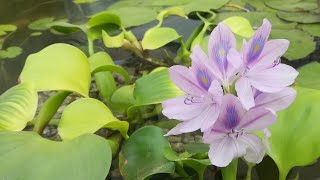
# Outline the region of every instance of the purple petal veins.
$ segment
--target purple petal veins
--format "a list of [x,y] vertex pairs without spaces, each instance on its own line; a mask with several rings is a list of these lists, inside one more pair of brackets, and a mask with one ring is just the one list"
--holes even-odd
[[239,119],[239,117],[236,109],[235,106],[228,106],[226,111],[227,111],[225,124],[228,129],[232,129],[237,126]]
[[199,84],[203,89],[208,90],[211,84],[211,82],[212,80],[207,71],[203,70],[198,70],[196,75],[197,79],[197,80]]
[[256,61],[261,53],[264,47],[266,39],[264,37],[261,36],[257,37],[257,38],[253,40],[252,46],[250,48],[249,52],[247,56],[248,62],[250,64]]
[[227,68],[227,54],[230,48],[227,42],[226,42],[223,41],[218,44],[215,45],[213,49],[214,52],[211,54],[214,54],[215,58],[216,61],[218,65],[221,72],[226,72]]

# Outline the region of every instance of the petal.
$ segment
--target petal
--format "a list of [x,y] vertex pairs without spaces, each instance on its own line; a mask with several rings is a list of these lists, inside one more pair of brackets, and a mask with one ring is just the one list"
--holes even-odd
[[268,20],[264,19],[263,22],[263,24],[259,27],[244,49],[244,59],[246,63],[247,66],[249,66],[255,63],[257,63],[256,62],[262,51],[264,49],[265,43],[267,40],[271,31],[271,24]]
[[170,66],[169,71],[171,80],[183,91],[189,94],[196,95],[200,95],[206,92],[204,89],[199,86],[195,75],[192,70],[184,66],[178,65],[176,65],[171,67]]
[[246,109],[248,110],[249,109],[255,105],[254,102],[254,96],[253,94],[251,85],[248,79],[244,77],[242,77],[236,82],[235,87],[237,94],[240,100],[240,101],[245,108]]
[[274,111],[264,108],[253,108],[246,112],[244,116],[241,120],[239,124],[236,129],[245,129],[246,132],[249,132],[261,130],[273,124],[277,121],[277,116]]
[[201,122],[201,131],[203,132],[209,129],[214,125],[218,118],[220,109],[220,105],[218,104],[213,104],[209,106],[206,111],[204,111],[201,115],[196,118],[192,119],[195,121]]
[[[227,57],[228,51],[232,48],[236,48],[236,40],[232,32],[229,27],[222,23],[219,23],[217,27],[213,30],[209,38],[208,47],[208,52],[209,58],[215,70],[219,70],[219,71],[221,75],[220,77],[224,77],[227,69],[228,69]],[[224,79],[219,79],[222,80]]]
[[258,95],[255,99],[255,108],[262,107],[273,109],[275,111],[279,111],[288,108],[292,103],[296,97],[296,92],[293,88],[287,87],[282,90],[278,92],[274,93],[262,93]]
[[283,64],[279,64],[275,66],[274,67],[262,70],[256,71],[248,71],[247,76],[250,80],[251,85],[257,89],[263,92],[267,92],[271,93],[273,92],[277,92],[290,85],[294,83],[295,78],[297,77],[298,73],[295,69],[288,65]]
[[197,116],[202,113],[203,109],[204,108],[208,105],[201,103],[186,104],[185,102],[186,96],[181,96],[171,99],[167,100],[162,103],[163,110],[162,112],[166,117],[170,119],[187,120],[195,118]]
[[273,65],[275,61],[280,60],[279,58],[286,52],[289,46],[289,41],[285,39],[277,39],[273,40],[267,41],[259,57],[259,61],[254,66],[254,68],[268,67],[272,66]]
[[235,75],[240,72],[240,69],[243,68],[243,62],[240,53],[238,53],[236,49],[232,48],[231,48],[228,53],[227,58],[228,64],[228,68],[226,73],[227,81],[230,83],[228,84],[232,84],[233,80],[235,79]]
[[208,91],[211,95],[216,103],[221,104],[221,100],[223,96],[223,90],[220,84],[217,80],[213,80],[215,81],[212,81],[211,85]]
[[212,62],[211,64],[207,56],[203,51],[199,45],[196,45],[193,50],[191,55],[190,56],[191,60],[192,58],[192,67],[191,67],[194,72],[197,72],[197,69],[205,69],[209,74],[212,78],[213,79],[222,79],[221,74],[218,69],[214,69],[214,66],[212,66]]
[[244,134],[237,139],[239,142],[240,143],[246,146],[246,153],[244,156],[245,160],[252,163],[260,163],[262,160],[265,154],[265,149],[263,144],[260,138],[253,134]]

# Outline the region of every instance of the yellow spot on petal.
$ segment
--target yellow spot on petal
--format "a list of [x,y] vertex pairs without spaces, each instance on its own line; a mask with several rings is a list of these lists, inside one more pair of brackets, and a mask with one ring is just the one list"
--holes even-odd
[[225,50],[224,49],[220,49],[219,51],[219,55],[222,60],[225,56]]
[[202,75],[201,80],[204,85],[207,85],[208,83],[208,82],[205,76],[203,76]]
[[254,48],[254,53],[256,53],[259,49],[260,48],[259,44],[256,44]]

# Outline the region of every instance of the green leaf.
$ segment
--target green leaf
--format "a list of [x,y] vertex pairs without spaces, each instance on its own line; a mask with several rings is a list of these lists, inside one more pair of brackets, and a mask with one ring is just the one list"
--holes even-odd
[[225,24],[229,26],[233,33],[234,33],[241,36],[246,38],[250,38],[254,33],[254,31],[249,21],[245,18],[238,16],[232,16],[234,17],[230,17],[222,21]]
[[15,46],[10,46],[12,47],[9,47],[5,50],[0,50],[0,61],[1,59],[10,58],[14,58],[18,56],[22,53],[23,50],[19,47]]
[[30,36],[38,36],[42,35],[42,32],[33,32],[33,34],[32,32]]
[[122,113],[126,112],[129,107],[135,104],[135,100],[133,96],[134,85],[127,85],[121,87],[114,92],[111,98],[111,104],[110,102],[111,108],[112,110],[118,112]]
[[134,95],[136,102],[137,105],[142,105],[155,104],[163,102],[165,100],[176,97],[180,95],[183,95],[183,93],[170,79],[168,70],[167,68],[162,70],[161,70],[144,76],[138,79],[135,84]]
[[63,112],[61,116],[61,121],[58,127],[59,133],[62,139],[72,139],[87,133],[93,133],[100,129],[104,127],[106,128],[110,128],[119,130],[122,135],[127,139],[127,133],[129,125],[127,121],[121,121],[116,118],[105,104],[95,99],[89,98],[82,98],[75,101],[66,107]]
[[319,23],[320,21],[320,15],[316,13],[304,12],[286,12],[278,11],[277,16],[282,19],[288,21],[302,23]]
[[156,19],[160,21],[158,25],[158,27],[160,27],[164,19],[168,17],[170,15],[175,15],[183,17],[186,17],[187,18],[186,14],[185,14],[183,9],[179,7],[173,7],[166,9],[162,11],[158,14]]
[[147,49],[152,50],[157,49],[181,37],[180,36],[174,29],[166,27],[162,27],[160,28],[153,28],[148,30],[145,34],[142,40],[142,45],[143,49]]
[[56,32],[64,34],[68,34],[73,33],[79,31],[87,32],[87,28],[83,25],[77,25],[62,21],[56,21],[51,23],[50,24],[50,28],[54,30],[54,32]]
[[[113,93],[116,89],[116,83],[112,74],[109,72],[103,71],[105,72],[101,72],[93,73],[97,87],[100,93],[100,95],[105,102],[110,102],[110,99]],[[98,52],[93,55],[89,58],[90,68],[92,73],[97,68],[109,65],[112,66],[114,65],[113,61],[109,54],[105,52]]]
[[25,128],[28,122],[32,120],[36,112],[38,100],[37,92],[33,90],[33,85],[30,83],[24,83],[15,86],[11,88],[4,93],[0,97],[0,130],[10,130],[19,131]]
[[193,154],[203,153],[207,153],[209,150],[209,146],[208,144],[198,143],[192,143],[190,144],[185,144],[185,150],[190,153]]
[[50,45],[39,52],[28,56],[24,67],[20,76],[20,82],[34,82],[36,91],[66,90],[67,91],[74,92],[86,97],[88,96],[89,89],[91,81],[90,67],[86,55],[82,51],[75,47],[67,44],[59,44]]
[[217,1],[207,0],[193,0],[189,3],[183,6],[182,7],[187,15],[188,14],[191,12],[196,11],[208,12],[212,9],[218,9],[222,7],[222,6],[226,4],[231,0],[221,0]]
[[106,12],[101,12],[91,17],[87,24],[86,24],[88,28],[92,28],[98,26],[100,26],[106,24],[114,24],[120,26],[121,26],[121,21],[118,15],[112,13]]
[[157,11],[155,9],[147,7],[135,6],[126,6],[128,7],[123,7],[115,9],[112,9],[108,10],[108,12],[113,13],[119,16],[121,20],[123,25],[125,28],[134,26],[138,26],[152,21],[156,19],[157,15]]
[[74,0],[72,1],[76,4],[80,4],[91,3],[96,2],[99,0]]
[[318,7],[316,0],[310,1],[293,0],[289,0],[284,3],[284,2],[280,0],[277,0],[273,1],[266,1],[265,4],[270,7],[274,9],[285,11],[294,12],[303,11],[307,11],[315,9]]
[[303,29],[301,30],[308,32],[310,35],[315,36],[320,36],[320,24],[302,24],[299,26]]
[[299,76],[297,77],[296,84],[297,86],[309,88],[320,90],[320,77],[319,79],[320,73],[320,63],[316,62],[312,62],[299,68],[298,70],[299,72]]
[[1,146],[0,151],[0,160],[1,158],[0,171],[1,177],[12,180],[16,180],[20,179],[27,180],[37,180],[44,179],[48,180],[65,179],[72,180],[105,179],[108,173],[111,163],[112,158],[110,148],[106,140],[95,135],[86,134],[71,141],[60,142],[56,142],[45,139],[33,132],[22,132],[0,131],[0,142]]
[[116,65],[106,65],[98,67],[92,71],[92,75],[93,74],[100,72],[108,71],[112,72],[116,72],[120,74],[124,77],[127,84],[130,82],[130,77],[128,73],[125,69],[120,66]]
[[319,119],[320,113],[320,92],[319,90],[297,87],[297,97],[293,104],[289,108],[278,113],[278,122],[274,125],[270,127],[271,135],[269,140],[271,151],[267,153],[276,163],[280,172],[280,179],[284,180],[290,169],[296,166],[304,166],[315,162],[320,155],[320,123]]
[[9,24],[0,24],[0,37],[1,35],[5,35],[8,33],[6,32],[11,32],[16,31],[17,27],[15,25]]
[[238,159],[234,159],[228,166],[221,169],[221,173],[222,173],[223,180],[232,180],[237,179],[237,171]]
[[107,32],[103,31],[102,30],[102,34],[104,45],[108,48],[118,48],[123,46],[124,42],[124,33],[122,32],[118,35],[114,36],[110,36]]
[[50,29],[52,21],[53,23],[55,18],[51,17],[48,17],[46,18],[39,19],[34,21],[28,25],[28,28],[32,30],[46,30]]
[[142,180],[152,175],[160,173],[173,173],[175,168],[174,163],[167,160],[163,153],[166,148],[171,148],[169,143],[163,135],[163,131],[159,128],[154,126],[147,126],[140,129],[133,133],[130,137],[124,144],[120,153],[119,162],[120,171],[123,177],[127,180]]
[[314,51],[316,47],[315,48],[316,43],[312,40],[315,39],[307,33],[304,32],[300,30],[295,29],[289,30],[285,30],[273,29],[271,32],[270,39],[287,39],[290,41],[290,45],[288,50],[287,51],[283,56],[289,60],[295,60],[300,59],[306,56]]

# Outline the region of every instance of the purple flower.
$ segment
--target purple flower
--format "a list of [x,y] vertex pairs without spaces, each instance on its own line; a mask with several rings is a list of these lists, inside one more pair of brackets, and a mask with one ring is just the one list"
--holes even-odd
[[279,39],[267,41],[271,30],[271,25],[268,20],[264,19],[262,26],[258,28],[258,29],[248,43],[244,42],[241,52],[241,55],[233,55],[234,61],[230,61],[234,67],[240,68],[240,77],[237,81],[235,85],[238,97],[246,109],[249,109],[255,105],[253,90],[254,88],[262,92],[272,93],[281,91],[282,90],[293,83],[298,74],[296,70],[290,66],[280,63],[280,58],[285,52],[288,48],[289,44],[289,41],[284,39]]
[[248,110],[246,111],[236,96],[228,94],[222,98],[221,111],[217,121],[211,128],[204,132],[203,141],[208,144],[210,144],[210,149],[208,154],[212,164],[221,167],[225,167],[234,159],[242,156],[249,162],[256,163],[260,163],[265,153],[265,148],[260,138],[250,132],[261,130],[263,130],[272,124],[276,122],[277,118],[276,114],[272,110],[262,107]]
[[167,100],[162,103],[163,109],[162,113],[170,119],[175,119],[184,121],[169,131],[166,135],[175,135],[183,133],[195,131],[199,129],[203,131],[207,129],[214,124],[219,115],[221,100],[223,94],[221,86],[214,76],[212,71],[209,67],[205,53],[198,48],[196,48],[191,55],[192,61],[192,66],[188,68],[184,66],[177,65],[169,68],[170,77],[175,84],[183,91],[186,93],[185,95]]

